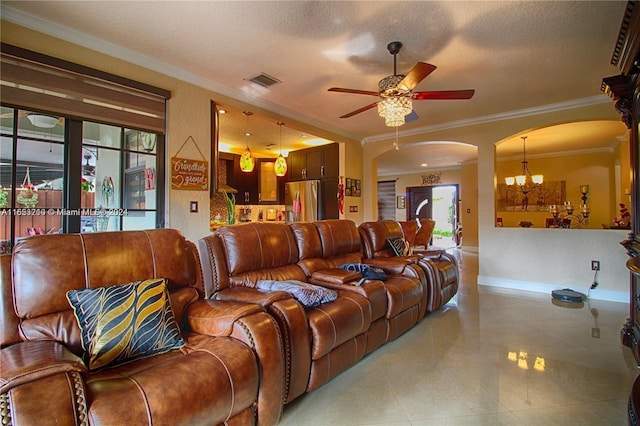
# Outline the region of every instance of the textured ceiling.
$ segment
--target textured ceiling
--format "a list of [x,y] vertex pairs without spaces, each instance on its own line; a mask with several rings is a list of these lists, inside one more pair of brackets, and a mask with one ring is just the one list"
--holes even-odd
[[[398,73],[406,72],[419,60],[439,67],[419,84],[415,90],[475,89],[475,96],[469,101],[415,101],[414,108],[420,118],[400,128],[400,132],[522,110],[599,96],[602,77],[618,73],[609,63],[626,3],[586,1],[409,1],[405,2],[243,1],[68,1],[1,2],[3,18],[186,80],[206,85],[210,89],[286,117],[361,141],[391,132],[373,109],[345,120],[337,117],[373,102],[370,96],[326,92],[334,86],[376,91],[378,80],[393,73],[393,59],[385,45],[396,39],[405,44],[398,56]],[[381,174],[411,171],[408,162],[428,158],[429,167],[447,167],[475,158],[475,148],[457,144],[440,144],[428,140],[389,154],[379,160]],[[247,80],[264,72],[281,81],[267,89]],[[265,157],[274,153],[263,147],[278,138],[277,133],[263,137],[254,150]],[[236,111],[236,128],[245,126],[246,118]],[[258,133],[261,119],[255,115],[252,124]],[[230,142],[243,147],[247,140],[234,140]],[[277,128],[274,121],[266,121],[266,128]]]

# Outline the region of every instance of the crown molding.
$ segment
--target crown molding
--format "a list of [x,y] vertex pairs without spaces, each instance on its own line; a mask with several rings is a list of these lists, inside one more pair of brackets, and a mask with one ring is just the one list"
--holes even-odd
[[[426,126],[404,131],[398,131],[398,137],[418,135],[431,132],[475,125],[518,118],[571,109],[594,105],[604,103],[610,103],[610,98],[603,94],[568,101],[506,112],[467,119],[448,122],[430,126]],[[365,138],[361,141],[363,145],[374,142],[388,140],[395,137],[395,132],[390,132]]]
[[260,98],[252,96],[243,91],[226,86],[152,57],[61,25],[10,7],[0,2],[0,17],[4,20],[52,37],[114,57],[133,64],[197,86],[236,100],[270,111],[274,113],[318,128],[355,141],[360,141],[360,137],[341,129]]

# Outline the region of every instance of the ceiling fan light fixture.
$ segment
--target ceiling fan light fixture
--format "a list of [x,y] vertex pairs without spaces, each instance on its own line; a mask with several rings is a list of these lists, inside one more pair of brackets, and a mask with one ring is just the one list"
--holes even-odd
[[385,119],[386,126],[391,127],[398,127],[405,124],[405,116],[411,113],[412,109],[413,111],[411,98],[407,96],[400,96],[398,97],[388,97],[379,102],[378,103],[378,114]]
[[27,118],[32,125],[36,127],[49,129],[55,127],[60,118],[47,115],[39,114],[27,114]]

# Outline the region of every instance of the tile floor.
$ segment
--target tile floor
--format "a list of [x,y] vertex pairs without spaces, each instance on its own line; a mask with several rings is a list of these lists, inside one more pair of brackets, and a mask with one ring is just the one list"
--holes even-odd
[[[620,344],[619,331],[628,314],[628,304],[590,300],[580,309],[553,305],[550,295],[525,292],[521,293],[476,286],[477,253],[459,252],[462,278],[459,294],[442,309],[426,317],[413,329],[369,355],[326,385],[286,406],[280,424],[290,426],[317,425],[626,425],[626,404],[631,383],[638,373],[631,352]],[[599,337],[593,337],[595,329],[599,329]]]

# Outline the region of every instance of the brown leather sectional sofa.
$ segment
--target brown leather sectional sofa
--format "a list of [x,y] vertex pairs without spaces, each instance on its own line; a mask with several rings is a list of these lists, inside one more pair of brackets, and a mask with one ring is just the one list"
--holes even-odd
[[[29,237],[17,244],[13,254],[0,256],[1,286],[0,414],[3,425],[104,425],[253,424],[271,425],[279,421],[283,402],[283,352],[278,328],[273,318],[257,305],[205,300],[197,251],[178,231],[167,229],[146,231],[129,231],[88,234],[64,234]],[[165,278],[170,304],[186,344],[182,347],[110,368],[90,371],[82,359],[81,331],[66,296],[67,291],[110,286],[158,277]]]
[[[274,316],[279,325],[287,358],[286,366],[285,403],[290,402],[302,394],[315,390],[380,346],[394,339],[415,325],[427,312],[435,309],[432,292],[437,286],[431,282],[437,278],[436,266],[428,267],[429,277],[417,260],[418,256],[411,258],[365,256],[362,233],[351,220],[324,220],[311,223],[250,223],[217,229],[213,234],[199,240],[199,247],[207,296],[214,299],[258,303]],[[335,290],[338,294],[335,301],[306,309],[290,297],[260,291],[258,284],[261,280],[293,280],[304,281]],[[386,281],[368,280],[358,286],[361,275],[348,274],[340,266],[350,264],[366,264],[383,270],[387,276]]]
[[[22,240],[11,255],[0,256],[1,290],[0,410],[4,424],[277,424],[284,406],[303,394],[315,390],[381,346],[410,329],[434,308],[433,281],[439,274],[431,259],[427,270],[415,259],[367,256],[362,230],[349,220],[328,220],[311,223],[249,223],[220,228],[198,241],[198,249],[179,232],[171,229],[39,236]],[[185,343],[182,347],[103,369],[89,369],[84,348],[85,327],[81,329],[65,293],[70,290],[122,288],[119,284],[164,277],[169,302]],[[303,288],[314,283],[328,299],[305,307],[296,291],[264,290],[262,285],[294,280]],[[385,280],[361,280],[363,274],[340,266],[366,264],[387,276]]]

